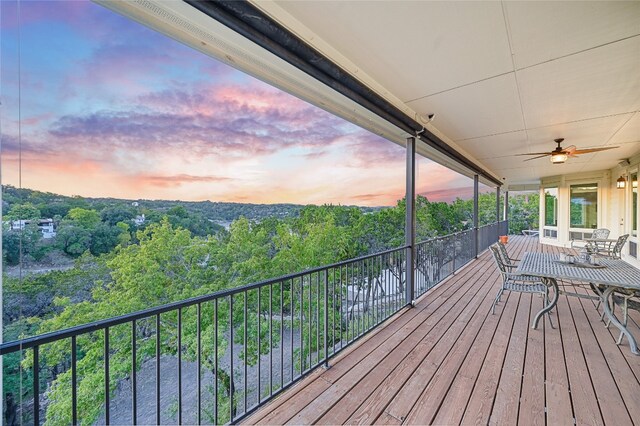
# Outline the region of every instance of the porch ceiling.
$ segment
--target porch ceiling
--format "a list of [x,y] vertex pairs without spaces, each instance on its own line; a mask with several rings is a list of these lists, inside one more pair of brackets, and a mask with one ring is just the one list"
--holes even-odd
[[[256,5],[403,110],[423,115],[436,114],[433,126],[460,147],[510,183],[537,182],[541,177],[614,167],[619,161],[640,153],[640,2],[461,2],[287,1],[261,2]],[[556,137],[565,137],[565,145],[576,145],[580,148],[620,145],[618,149],[571,159],[564,165],[552,165],[547,158],[526,162],[512,154],[552,150]]]

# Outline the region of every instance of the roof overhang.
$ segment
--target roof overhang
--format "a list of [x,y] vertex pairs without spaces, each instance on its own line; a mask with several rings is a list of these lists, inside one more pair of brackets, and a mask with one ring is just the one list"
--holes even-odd
[[[640,153],[640,22],[640,2],[420,2],[322,1],[288,2],[262,0],[258,2],[215,2],[241,14],[249,21],[259,19],[292,35],[415,123],[433,112],[436,120],[425,125],[426,131],[486,172],[485,184],[506,179],[507,184],[535,184],[547,176],[613,168],[620,160]],[[153,2],[145,0],[114,2],[98,1],[222,61],[399,144],[413,133],[397,123],[392,123],[233,30],[184,2]],[[546,157],[526,162],[513,154],[551,151],[556,137],[565,137],[565,145],[576,145],[580,148],[616,146],[620,148],[573,158],[561,165],[552,165]],[[478,172],[427,144],[418,144],[419,153],[469,177]],[[244,13],[252,7],[255,13]]]

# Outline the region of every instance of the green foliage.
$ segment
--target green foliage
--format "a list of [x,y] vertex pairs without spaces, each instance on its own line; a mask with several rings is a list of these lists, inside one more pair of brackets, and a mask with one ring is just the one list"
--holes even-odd
[[3,261],[8,265],[17,265],[24,256],[30,256],[34,258],[41,258],[45,254],[47,249],[45,244],[41,240],[41,233],[36,223],[30,223],[21,230],[19,229],[11,230],[4,228],[2,234],[2,243]]
[[56,242],[59,248],[67,254],[75,257],[79,256],[89,249],[91,244],[91,230],[76,224],[74,221],[63,221],[58,228],[56,238]]
[[37,219],[41,218],[41,212],[36,206],[29,202],[19,204],[14,204],[9,211],[6,218],[9,220],[30,220]]
[[101,222],[100,215],[95,210],[79,208],[72,208],[67,214],[66,218],[71,221],[76,225],[85,229],[89,230],[94,228]]
[[509,234],[521,234],[521,230],[538,229],[539,225],[539,193],[533,193],[515,194],[509,194]]
[[111,206],[103,209],[100,213],[100,217],[103,222],[109,225],[113,226],[121,222],[125,223],[129,222],[135,218],[136,214],[134,210],[130,207],[125,205],[120,204],[120,205]]
[[[7,280],[9,291],[18,295],[10,303],[14,306],[33,305],[34,309],[6,319],[24,333],[45,333],[195,297],[404,245],[406,204],[403,199],[391,208],[364,210],[360,208],[327,205],[299,207],[297,215],[255,220],[245,217],[235,220],[227,233],[189,204],[179,206],[168,202],[157,209],[141,208],[137,211],[122,203],[108,208],[106,200],[90,200],[87,205],[70,207],[73,200],[64,199],[58,211],[70,206],[58,227],[57,246],[70,256],[79,256],[77,266],[70,271],[43,274],[21,282]],[[200,322],[202,363],[215,377],[220,392],[219,411],[225,414],[217,420],[227,423],[229,409],[239,402],[228,399],[235,382],[229,372],[215,366],[216,355],[220,359],[229,347],[231,335],[237,344],[247,342],[245,362],[254,366],[260,355],[278,347],[280,331],[296,329],[302,332],[302,349],[296,349],[296,370],[304,370],[311,366],[316,352],[324,348],[324,294],[319,283],[325,280],[330,284],[329,299],[346,297],[345,277],[340,271],[332,276],[310,275],[239,294],[181,310],[182,346],[177,347],[178,313],[174,311],[160,315],[161,331],[160,342],[162,355],[176,356],[180,350],[184,360],[195,360],[198,351],[197,330]],[[78,394],[82,423],[92,423],[100,414],[104,397],[103,368],[103,332],[94,332],[78,337]],[[120,381],[128,378],[133,366],[138,369],[155,355],[156,317],[136,321],[137,360],[131,365],[131,324],[113,327],[108,331],[111,345],[110,362],[112,393]],[[43,379],[50,383],[46,424],[70,424],[70,398],[69,343],[65,340],[42,347]],[[468,229],[473,225],[473,201],[458,199],[451,203],[432,202],[423,196],[416,199],[416,223],[418,240]],[[352,321],[361,321],[361,325],[374,324],[375,316],[363,316],[352,310],[345,316],[342,306],[330,308],[327,341],[332,345],[355,337]],[[511,231],[537,224],[537,197],[511,196]],[[363,261],[350,271],[349,287],[371,292],[383,264]],[[480,194],[480,224],[495,220],[496,208],[495,193]],[[19,237],[25,251],[25,236],[4,232],[6,262],[19,260]],[[402,259],[389,256],[383,263],[401,282]],[[11,195],[23,204],[37,195],[11,189]],[[135,213],[146,214],[146,223],[136,229],[131,221]],[[321,321],[311,320],[309,329],[300,325],[310,319],[307,312],[316,312]],[[283,303],[283,318],[269,314]],[[230,327],[247,322],[246,336],[243,327]],[[27,356],[23,361],[25,368],[31,361]],[[213,408],[205,405],[204,412],[211,413]],[[367,296],[362,310],[369,309]]]

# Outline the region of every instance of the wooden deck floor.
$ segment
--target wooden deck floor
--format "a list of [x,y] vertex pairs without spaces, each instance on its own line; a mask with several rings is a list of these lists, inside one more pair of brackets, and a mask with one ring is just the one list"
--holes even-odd
[[[627,343],[616,346],[617,332],[605,328],[593,301],[562,296],[551,317],[556,329],[550,327],[547,318],[537,331],[530,328],[530,321],[543,304],[539,296],[506,292],[494,315],[490,314],[490,306],[499,286],[499,276],[489,253],[485,252],[481,257],[431,291],[412,309],[407,309],[388,321],[371,336],[332,362],[331,368],[318,370],[244,421],[250,424],[482,424],[510,425],[514,424],[571,425],[594,424],[626,425],[640,422],[640,357],[630,354]],[[512,237],[508,246],[510,254],[517,257],[526,251],[558,251],[553,247],[539,245],[534,237]],[[640,318],[634,314],[633,334],[640,337]]]

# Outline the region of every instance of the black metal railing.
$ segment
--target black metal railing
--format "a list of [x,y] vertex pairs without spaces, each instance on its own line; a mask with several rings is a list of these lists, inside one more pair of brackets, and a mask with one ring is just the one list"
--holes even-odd
[[[232,423],[240,420],[320,365],[326,365],[332,357],[406,306],[406,246],[338,263],[215,293],[0,345],[6,368],[8,361],[3,355],[16,353],[22,384],[32,389],[33,404],[23,404],[31,413],[21,413],[21,419],[40,425],[44,416],[54,424],[84,423],[96,420],[84,414],[83,406],[98,407],[103,423]],[[409,300],[419,297],[474,258],[476,241],[481,252],[507,231],[507,220],[417,243],[415,247],[415,293]],[[56,410],[50,412],[43,406],[49,398],[42,398],[51,389],[68,394],[67,403],[56,401]],[[83,380],[88,368],[99,369],[100,385],[96,389],[96,380]],[[162,410],[167,401],[172,401],[173,410]]]
[[[45,419],[53,424],[73,424],[93,422],[97,419],[84,418],[83,405],[100,408],[101,423],[231,423],[236,422],[319,366],[326,364],[335,355],[405,306],[406,246],[375,254],[249,285],[0,345],[0,356],[19,352],[20,372],[25,387],[31,387],[34,398],[29,412],[20,416],[38,425]],[[53,388],[68,395],[68,406],[58,401],[55,412],[49,412],[43,407],[44,395]],[[94,380],[82,381],[88,367],[101,370],[99,384]],[[185,379],[186,369],[196,370],[190,382]],[[167,414],[166,401],[170,401],[174,408]]]
[[477,236],[478,240],[478,253],[479,253],[487,249],[491,245],[498,241],[498,237],[501,235],[507,235],[508,229],[508,221],[499,221],[501,222],[496,222],[479,227]]
[[473,229],[472,229],[448,235],[427,240],[416,244],[415,268],[416,278],[416,297],[419,297],[447,277],[452,274],[474,258],[474,237],[475,233]]

